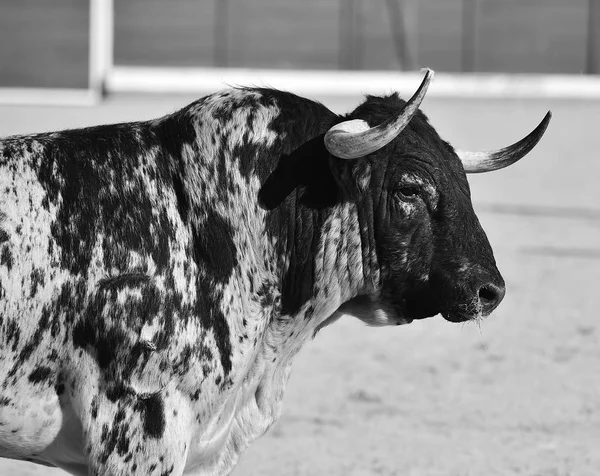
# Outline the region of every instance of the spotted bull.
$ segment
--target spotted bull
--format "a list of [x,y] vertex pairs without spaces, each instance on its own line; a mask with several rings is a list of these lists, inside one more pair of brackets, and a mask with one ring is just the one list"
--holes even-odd
[[175,113],[157,120],[7,138],[0,143],[0,456],[60,467],[75,475],[135,475],[228,474],[243,450],[277,419],[293,357],[318,330],[346,313],[373,325],[396,325],[439,314],[454,322],[487,316],[501,302],[505,288],[487,239],[473,210],[465,173],[488,171],[510,165],[528,152],[541,137],[549,121],[549,115],[531,134],[512,146],[490,153],[459,152],[441,139],[419,109],[432,75],[429,71],[419,89],[407,103],[396,96],[369,97],[348,116],[338,116],[319,103],[272,89],[235,89],[207,96]]

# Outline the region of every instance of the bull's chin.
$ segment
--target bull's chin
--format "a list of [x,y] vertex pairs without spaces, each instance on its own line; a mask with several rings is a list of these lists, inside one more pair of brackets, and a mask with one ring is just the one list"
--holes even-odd
[[475,320],[480,316],[476,315],[472,315],[463,313],[456,311],[443,311],[440,313],[448,322],[458,323],[470,321]]

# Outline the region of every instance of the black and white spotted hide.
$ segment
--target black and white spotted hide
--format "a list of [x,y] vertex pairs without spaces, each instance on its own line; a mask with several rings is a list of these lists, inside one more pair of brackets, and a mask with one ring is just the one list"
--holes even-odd
[[[241,89],[208,96],[160,120],[6,138],[0,144],[0,456],[56,466],[78,475],[130,475],[228,474],[245,447],[268,428],[277,417],[292,357],[319,324],[313,315],[332,315],[336,303],[360,284],[343,276],[359,257],[351,233],[356,224],[351,204],[336,205],[330,196],[311,198],[324,206],[299,206],[307,186],[295,186],[276,200],[287,202],[275,211],[268,211],[257,201],[261,186],[284,158],[310,140],[321,136],[337,119],[322,105],[278,91]],[[338,277],[337,249],[349,251]],[[320,146],[308,160],[327,159]]]
[[[277,419],[292,360],[304,343],[345,311],[371,324],[398,324],[432,314],[460,293],[450,286],[444,301],[431,299],[437,269],[469,274],[464,256],[481,255],[478,266],[494,265],[491,251],[474,215],[463,170],[452,148],[442,141],[421,114],[399,138],[371,156],[348,162],[329,155],[323,144],[324,133],[343,119],[316,102],[270,89],[233,89],[206,97],[177,112],[157,120],[8,138],[0,141],[0,456],[60,467],[75,475],[111,476],[228,475],[245,448]],[[377,124],[404,105],[394,96],[368,99],[353,115]]]

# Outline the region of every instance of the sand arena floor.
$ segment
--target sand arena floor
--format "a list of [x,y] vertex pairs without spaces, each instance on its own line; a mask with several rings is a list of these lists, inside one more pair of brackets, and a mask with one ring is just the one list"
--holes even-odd
[[[595,305],[600,287],[600,162],[600,102],[548,100],[478,100],[426,98],[423,108],[442,136],[460,148],[496,148],[520,138],[538,123],[549,108],[555,115],[543,142],[524,161],[506,170],[470,178],[475,207],[495,251],[497,261],[507,283],[507,296],[497,312],[480,324],[451,324],[438,317],[399,328],[369,329],[355,320],[341,321],[321,332],[297,357],[285,397],[283,417],[269,433],[249,448],[233,475],[371,475],[458,476],[526,475],[537,476],[590,476],[600,474],[600,317]],[[0,107],[0,136],[152,117],[164,114],[194,99],[189,97],[114,96],[93,108]],[[0,476],[56,476],[62,472],[29,464],[0,459]],[[360,98],[319,98],[337,112],[350,110]]]

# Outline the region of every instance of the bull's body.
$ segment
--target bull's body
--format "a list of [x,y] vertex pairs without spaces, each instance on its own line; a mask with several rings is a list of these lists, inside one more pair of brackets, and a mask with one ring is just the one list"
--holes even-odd
[[465,172],[489,171],[511,164],[528,152],[543,135],[549,116],[526,138],[498,152],[460,155],[440,138],[418,109],[433,74],[428,71],[420,88],[406,104],[395,95],[369,98],[346,118],[339,117],[320,104],[286,93],[263,89],[232,90],[210,96],[159,120],[13,138],[0,141],[0,455],[64,468],[74,474],[112,476],[204,474],[228,474],[246,446],[276,420],[293,356],[322,327],[346,312],[374,325],[401,324],[440,313],[451,322],[486,317],[501,302],[505,289],[490,246],[472,208]]
[[[305,268],[308,253],[323,253],[322,266],[314,275],[333,277],[335,263],[328,263],[317,220],[335,232],[339,213],[352,213],[347,206],[305,217],[306,222],[298,226],[298,238],[305,240],[305,255],[284,256],[280,233],[285,216],[259,208],[256,199],[261,183],[281,154],[289,152],[305,138],[324,132],[335,116],[324,107],[286,94],[266,91],[235,90],[209,97],[161,120],[7,139],[0,144],[0,384],[0,456],[56,465],[78,474],[89,474],[148,475],[176,474],[193,467],[202,474],[227,474],[249,442],[267,430],[277,416],[292,357],[319,324],[306,314],[331,315],[342,297],[336,286],[319,288],[301,280],[314,274],[301,272],[282,297],[282,284],[293,267]],[[298,113],[305,119],[299,134]],[[343,247],[338,228],[337,245]]]

